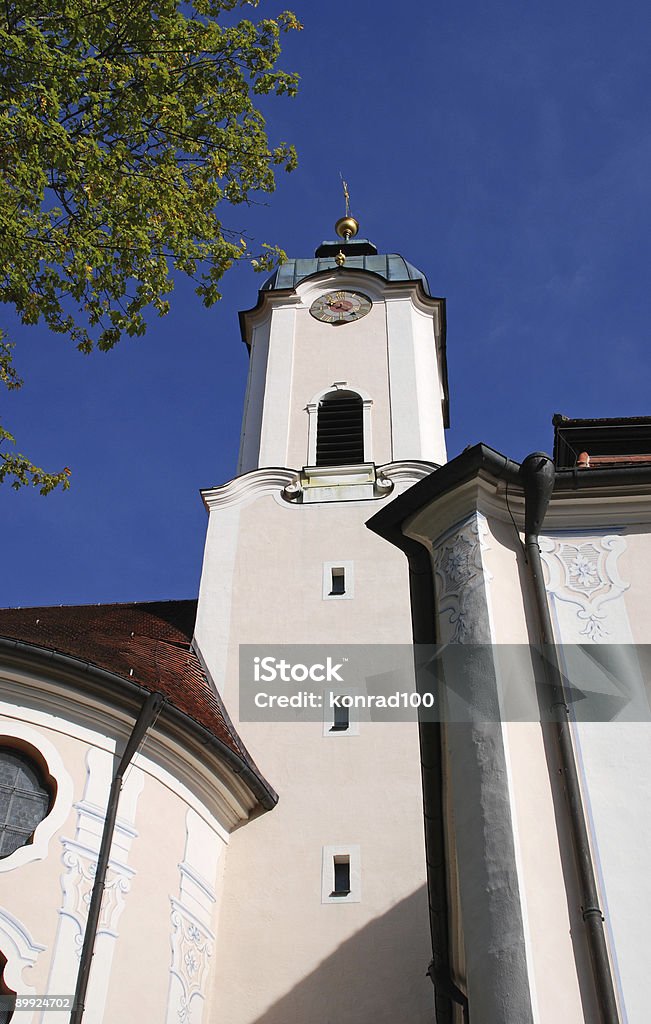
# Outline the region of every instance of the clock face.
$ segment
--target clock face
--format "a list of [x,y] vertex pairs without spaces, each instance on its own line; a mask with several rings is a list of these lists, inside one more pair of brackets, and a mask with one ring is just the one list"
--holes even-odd
[[320,321],[327,323],[338,324],[348,323],[360,319],[370,311],[372,304],[370,299],[365,295],[361,293],[340,290],[326,293],[314,300],[310,308],[311,315]]

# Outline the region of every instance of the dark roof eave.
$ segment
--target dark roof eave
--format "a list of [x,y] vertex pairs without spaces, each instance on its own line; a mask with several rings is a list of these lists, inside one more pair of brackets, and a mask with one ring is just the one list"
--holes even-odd
[[566,417],[562,414],[557,413],[552,416],[552,425],[566,429],[595,426],[615,426],[621,424],[625,426],[634,426],[638,424],[641,426],[646,426],[651,425],[651,416],[633,417],[580,418],[576,418]]
[[474,477],[481,470],[491,473],[496,479],[504,478],[513,483],[518,482],[519,464],[486,445],[480,443],[470,448],[414,485],[383,508],[366,523],[368,528],[388,540],[392,534],[395,539],[395,530],[400,528],[405,521],[426,505]]
[[[430,503],[476,476],[481,471],[489,473],[497,480],[504,479],[510,483],[520,485],[519,464],[493,449],[481,443],[470,448],[423,479],[385,506],[365,524],[369,529],[404,550],[408,550],[408,539],[402,534],[402,525],[413,515]],[[554,494],[583,489],[612,488],[632,489],[641,485],[651,485],[651,466],[644,466],[595,469],[558,469],[555,476]]]
[[556,470],[554,493],[580,489],[591,489],[603,487],[610,488],[622,488],[631,489],[635,486],[651,484],[651,465],[629,466],[602,468],[591,468],[583,469],[573,468]]
[[[62,674],[79,676],[97,680],[99,692],[106,699],[106,690],[98,684],[109,683],[114,693],[118,689],[130,710],[135,710],[152,691],[133,680],[128,679],[93,664],[63,653],[15,639],[0,636],[0,656],[4,655],[6,660],[24,666],[27,657],[35,666],[42,669],[53,663],[57,666]],[[228,766],[232,772],[243,780],[265,811],[272,809],[278,801],[278,796],[263,776],[252,769],[246,761],[200,723],[173,704],[166,695],[161,695],[165,698],[162,714],[173,720],[203,746],[211,748]]]

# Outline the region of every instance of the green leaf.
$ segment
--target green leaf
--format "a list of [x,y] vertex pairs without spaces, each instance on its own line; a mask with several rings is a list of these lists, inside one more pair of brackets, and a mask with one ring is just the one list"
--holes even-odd
[[[220,278],[237,259],[254,259],[261,271],[274,266],[283,255],[273,244],[252,255],[240,238],[222,228],[222,207],[250,202],[255,193],[274,191],[274,168],[294,169],[297,157],[291,144],[270,145],[264,118],[254,103],[258,94],[295,95],[298,77],[278,67],[281,33],[302,28],[291,11],[253,22],[249,16],[258,5],[247,0],[152,0],[144,5],[125,0],[99,6],[92,0],[54,0],[47,6],[28,0],[20,5],[8,4],[0,34],[0,301],[12,306],[24,325],[44,323],[55,333],[67,335],[82,352],[111,349],[123,337],[145,333],[149,308],[165,316],[175,271],[188,274],[196,281],[196,293],[206,306],[218,300]],[[21,455],[1,455],[0,480],[11,478],[13,487],[31,483],[46,491],[69,484],[66,473],[48,474]],[[0,381],[9,389],[22,384],[13,367],[11,345],[0,332]],[[220,16],[245,5],[249,17],[230,25]]]

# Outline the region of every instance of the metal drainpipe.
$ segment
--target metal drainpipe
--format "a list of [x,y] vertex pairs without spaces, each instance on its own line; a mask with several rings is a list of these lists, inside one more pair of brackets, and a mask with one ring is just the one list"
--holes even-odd
[[532,453],[521,463],[520,474],[525,500],[525,551],[533,588],[543,650],[543,663],[552,695],[551,711],[557,741],[561,774],[564,781],[569,813],[570,829],[580,890],[582,915],[585,925],[596,993],[602,1024],[621,1024],[604,930],[604,919],[599,904],[599,899],[570,728],[570,719],[547,599],[539,547],[539,534],[554,486],[555,468],[552,459],[545,453]]
[[[426,863],[432,957],[427,972],[434,988],[435,1016],[437,1024],[450,1024],[453,1016],[453,1002],[462,1007],[463,1024],[470,1023],[468,998],[453,981],[450,963],[446,854],[444,835],[444,815],[442,785],[442,726],[440,722],[427,722],[419,721],[419,738],[423,799]],[[413,642],[417,653],[420,644],[428,647],[436,642],[434,594],[434,583],[429,555],[420,544],[405,537],[399,529],[385,537],[406,553],[408,560]],[[418,679],[419,671],[417,659],[416,672]],[[426,686],[432,683],[428,675]]]
[[142,707],[114,776],[110,790],[95,876],[93,886],[78,973],[70,1024],[81,1024],[85,1007],[85,1001],[88,985],[110,852],[114,831],[120,793],[125,772],[136,753],[145,735],[160,711],[165,699],[160,693],[154,693],[149,695]]

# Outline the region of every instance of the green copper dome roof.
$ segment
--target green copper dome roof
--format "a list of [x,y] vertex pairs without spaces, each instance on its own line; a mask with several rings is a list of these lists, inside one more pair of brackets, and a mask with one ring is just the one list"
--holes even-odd
[[431,295],[427,279],[423,273],[398,254],[378,254],[375,246],[366,239],[354,239],[347,241],[325,241],[316,249],[314,258],[291,259],[280,266],[263,285],[263,290],[293,289],[304,279],[321,271],[337,269],[335,255],[341,251],[346,255],[346,261],[343,270],[365,270],[376,274],[388,281],[420,281],[426,294]]

